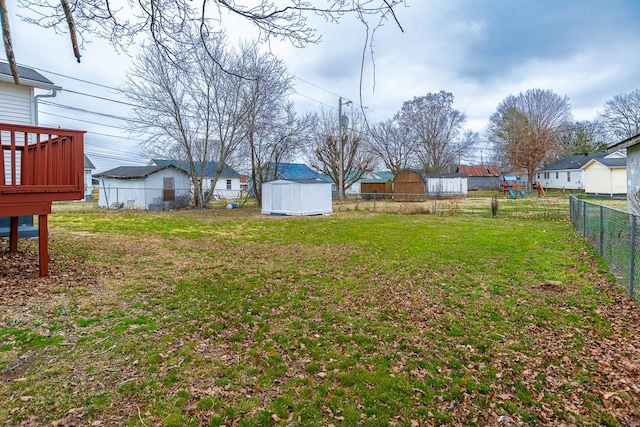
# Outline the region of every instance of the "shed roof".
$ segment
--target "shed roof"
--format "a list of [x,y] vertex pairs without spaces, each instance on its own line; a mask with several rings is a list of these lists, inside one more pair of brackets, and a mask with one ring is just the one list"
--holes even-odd
[[183,170],[172,165],[163,165],[161,166],[121,166],[93,175],[96,177],[101,177],[123,179],[142,179],[154,173],[164,169],[171,168],[185,174]]
[[570,156],[559,160],[536,171],[538,172],[547,171],[570,170],[579,170],[591,160],[594,159],[599,159],[607,156],[607,153],[602,152],[600,153],[587,153],[580,155]]
[[607,167],[612,168],[619,168],[626,167],[626,158],[601,158],[597,159],[593,159],[583,166],[583,169],[587,167],[592,163],[597,162]]
[[609,152],[617,151],[618,150],[628,148],[636,145],[640,143],[640,133],[638,134],[630,137],[622,141],[613,144],[608,147],[607,150]]
[[465,174],[469,177],[500,177],[500,172],[497,166],[475,165],[459,165],[456,172]]
[[[17,66],[20,79],[20,84],[43,89],[51,89],[55,87],[54,83],[33,69],[22,66]],[[0,61],[0,81],[11,83],[14,83],[14,81],[10,66],[7,62]]]
[[[167,159],[152,159],[152,162],[159,166],[172,165],[182,170],[188,174],[189,172],[189,164],[187,161],[183,161]],[[208,162],[204,162],[204,173],[201,177],[214,177],[218,166],[218,162]],[[225,164],[220,175],[220,178],[239,178],[242,176],[229,166]],[[195,161],[194,166],[197,172],[202,171],[203,162]]]
[[466,178],[469,176],[465,173],[428,173],[430,174],[425,174],[426,178]]

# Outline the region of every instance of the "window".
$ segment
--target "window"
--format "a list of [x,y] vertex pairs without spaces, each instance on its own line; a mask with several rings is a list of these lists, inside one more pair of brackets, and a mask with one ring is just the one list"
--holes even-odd
[[571,182],[570,172],[567,172],[567,182]]
[[559,179],[559,172],[556,172],[556,177],[554,178]]
[[226,182],[226,188],[227,190],[231,190],[232,186],[231,185],[232,181],[231,179],[227,179]]

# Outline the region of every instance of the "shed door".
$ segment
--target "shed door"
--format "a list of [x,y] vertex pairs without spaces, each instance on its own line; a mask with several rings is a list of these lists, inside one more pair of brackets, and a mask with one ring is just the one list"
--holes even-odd
[[283,209],[283,191],[284,185],[272,185],[271,206],[273,212],[281,212]]
[[164,177],[163,180],[163,201],[175,201],[175,178],[173,177]]

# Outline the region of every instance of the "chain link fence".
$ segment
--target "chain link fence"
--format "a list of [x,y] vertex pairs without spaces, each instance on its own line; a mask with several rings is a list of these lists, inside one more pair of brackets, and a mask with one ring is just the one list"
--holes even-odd
[[618,281],[628,292],[629,297],[637,301],[640,299],[640,278],[636,268],[640,255],[638,248],[639,244],[637,235],[638,219],[637,215],[621,210],[586,201],[571,195],[570,200],[570,218],[576,229],[596,249]]
[[436,196],[423,194],[402,194],[402,201],[396,200],[397,193],[370,193],[346,194],[344,202],[338,202],[334,198],[334,211],[340,212],[351,211],[366,211],[374,213],[418,214],[453,215],[464,215],[486,217],[493,216],[491,205],[492,196],[496,197],[498,204],[496,217],[512,217],[546,219],[566,219],[569,205],[568,197],[564,194],[548,197],[539,197],[534,194],[527,194],[514,199],[499,192],[492,192],[488,191],[479,193],[475,192],[470,192],[465,196],[450,194]]

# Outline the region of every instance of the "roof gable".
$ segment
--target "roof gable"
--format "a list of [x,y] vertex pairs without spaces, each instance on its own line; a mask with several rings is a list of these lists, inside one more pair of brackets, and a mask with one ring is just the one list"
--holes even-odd
[[[167,159],[152,159],[152,163],[153,163],[159,166],[170,165],[174,166],[182,170],[188,174],[190,169],[188,161],[183,161]],[[218,166],[218,162],[204,162],[204,172],[202,177],[207,178],[212,178],[215,176]],[[220,178],[239,178],[242,176],[229,166],[225,164],[220,175]],[[195,161],[194,166],[198,174],[203,170],[203,162]]]
[[100,177],[122,179],[143,179],[156,172],[170,168],[175,170],[181,173],[186,174],[184,171],[172,165],[164,165],[160,166],[121,166],[93,175],[96,177]]
[[616,168],[626,168],[626,158],[620,158],[616,157],[612,158],[604,157],[605,158],[591,159],[588,163],[584,165],[582,169],[585,169],[595,163],[599,163],[606,167],[611,169]]

